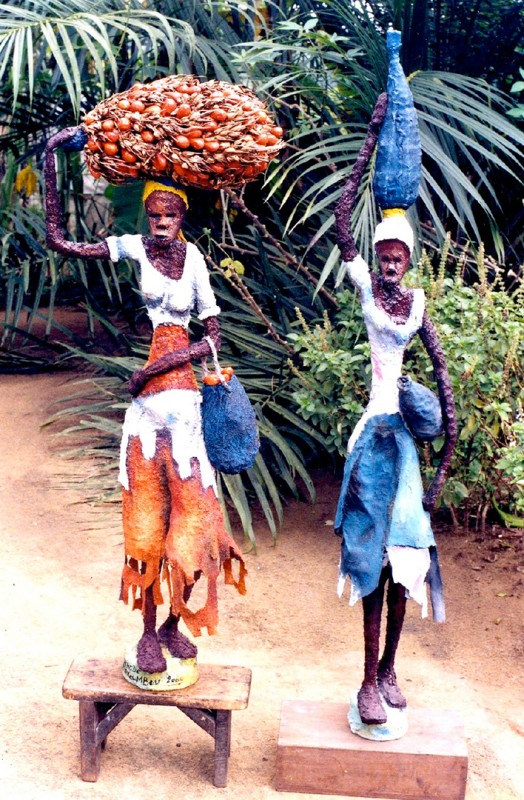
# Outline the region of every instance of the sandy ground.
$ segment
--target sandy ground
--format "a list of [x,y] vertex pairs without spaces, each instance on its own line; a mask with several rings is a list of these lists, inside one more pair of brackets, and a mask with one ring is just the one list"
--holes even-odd
[[[0,376],[2,419],[0,430],[0,476],[2,563],[2,645],[0,789],[4,798],[71,800],[147,797],[163,800],[174,798],[300,798],[317,796],[277,793],[274,784],[280,706],[284,698],[344,702],[359,683],[362,661],[360,610],[338,600],[335,590],[339,544],[328,521],[333,518],[337,487],[324,478],[317,505],[291,504],[276,548],[261,524],[258,528],[259,554],[248,554],[249,594],[244,598],[220,586],[220,635],[199,640],[200,661],[243,665],[253,669],[253,681],[249,709],[233,714],[233,745],[227,789],[212,786],[212,740],[175,709],[137,707],[110,736],[97,784],[83,783],[79,776],[78,703],[62,699],[61,686],[71,661],[77,657],[121,656],[127,644],[138,639],[141,618],[116,600],[122,559],[122,544],[118,518],[103,520],[81,501],[81,493],[61,489],[55,475],[63,466],[57,462],[49,432],[40,430],[52,400],[64,391],[64,376]],[[524,797],[524,694],[522,685],[524,580],[524,559],[521,537],[488,538],[442,533],[438,539],[446,586],[448,621],[443,627],[419,619],[416,607],[410,607],[396,669],[411,707],[456,708],[463,717],[469,750],[468,800],[516,800]]]

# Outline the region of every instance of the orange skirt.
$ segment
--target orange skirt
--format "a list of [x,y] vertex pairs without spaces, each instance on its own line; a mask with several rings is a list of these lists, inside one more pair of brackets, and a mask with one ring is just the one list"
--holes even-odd
[[[133,608],[145,608],[145,590],[152,586],[154,604],[163,604],[161,585],[164,580],[168,588],[171,612],[183,619],[193,635],[199,636],[204,628],[214,634],[218,621],[217,580],[223,566],[225,583],[233,585],[244,595],[246,569],[240,550],[225,528],[221,508],[213,487],[203,488],[198,459],[191,459],[191,476],[182,480],[172,455],[171,434],[167,429],[157,432],[154,456],[149,459],[144,458],[140,436],[130,436],[127,448],[126,459],[129,489],[123,489],[123,521],[126,557],[122,577],[121,599],[128,604],[131,593]],[[167,389],[196,389],[196,381],[190,364],[165,374],[151,379],[143,390],[141,397]],[[149,361],[155,360],[166,352],[187,347],[187,331],[179,326],[158,326],[155,332]],[[196,610],[191,610],[184,599],[185,590],[202,577],[207,579],[207,596],[203,606]],[[232,561],[239,561],[238,578],[233,578]]]

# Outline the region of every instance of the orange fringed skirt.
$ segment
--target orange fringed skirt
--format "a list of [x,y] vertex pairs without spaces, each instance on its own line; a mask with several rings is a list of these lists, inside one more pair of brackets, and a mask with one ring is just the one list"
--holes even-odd
[[[171,612],[182,618],[193,635],[199,636],[204,628],[214,634],[218,623],[217,580],[222,567],[226,584],[232,584],[244,595],[246,569],[240,550],[225,528],[221,509],[214,486],[203,487],[199,458],[191,458],[191,475],[182,479],[174,457],[171,438],[174,432],[167,427],[157,429],[154,455],[148,459],[144,455],[140,435],[129,436],[126,451],[126,466],[129,489],[123,488],[123,521],[126,557],[122,577],[121,599],[128,603],[131,594],[133,607],[144,610],[145,592],[151,586],[155,605],[163,604],[162,583],[167,586]],[[140,396],[141,400],[163,391],[177,389],[198,391],[192,366],[188,364],[149,381]],[[188,346],[188,332],[181,326],[163,325],[155,329],[149,363],[165,354]],[[200,578],[207,579],[207,595],[203,606],[195,611],[188,608],[186,591]],[[233,577],[233,559],[239,561],[238,578]]]

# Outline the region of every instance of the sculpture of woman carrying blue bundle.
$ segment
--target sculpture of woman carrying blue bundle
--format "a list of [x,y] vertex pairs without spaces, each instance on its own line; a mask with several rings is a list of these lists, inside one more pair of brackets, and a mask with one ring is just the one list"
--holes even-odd
[[[337,239],[348,274],[359,292],[371,349],[372,379],[369,403],[350,438],[342,488],[335,523],[336,532],[342,537],[339,590],[348,576],[351,581],[350,605],[362,598],[364,617],[365,662],[364,679],[356,700],[361,721],[368,725],[381,725],[387,721],[387,707],[403,709],[407,703],[398,686],[394,665],[408,597],[417,600],[426,614],[426,582],[430,583],[434,617],[441,622],[444,617],[438,561],[429,515],[442,488],[456,440],[455,408],[445,359],[434,328],[426,314],[423,290],[402,287],[402,280],[408,268],[415,240],[404,212],[417,198],[420,173],[420,149],[416,117],[410,91],[399,63],[400,33],[390,30],[387,41],[390,61],[387,95],[379,96],[365,141],[336,209]],[[428,490],[423,491],[415,442],[400,412],[398,386],[405,348],[418,332],[431,359],[442,411],[445,440],[438,469]],[[378,141],[374,191],[384,217],[375,229],[374,244],[380,271],[372,273],[357,251],[351,229],[351,216],[361,178]],[[380,626],[386,583],[388,616],[384,650],[380,656]]]

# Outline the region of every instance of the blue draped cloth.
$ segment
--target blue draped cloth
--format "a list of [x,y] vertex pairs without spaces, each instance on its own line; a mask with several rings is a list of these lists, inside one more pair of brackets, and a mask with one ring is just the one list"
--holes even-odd
[[349,578],[361,596],[369,595],[378,585],[387,547],[395,545],[416,548],[430,548],[433,564],[430,574],[436,578],[431,594],[435,617],[441,597],[440,575],[436,558],[435,543],[428,513],[422,508],[422,487],[419,462],[415,444],[399,413],[370,416],[347,458],[335,522],[335,531],[342,536],[341,575]]

